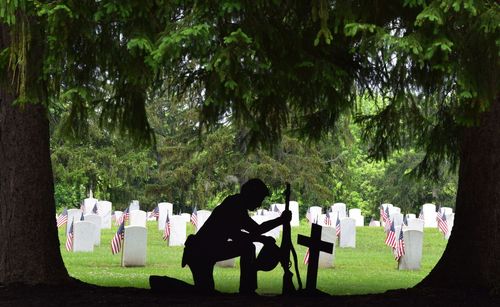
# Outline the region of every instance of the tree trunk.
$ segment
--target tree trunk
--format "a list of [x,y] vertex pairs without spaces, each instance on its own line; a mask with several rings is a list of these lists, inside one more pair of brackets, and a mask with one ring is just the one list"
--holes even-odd
[[[55,207],[53,177],[50,155],[49,140],[49,126],[46,107],[43,103],[15,106],[11,105],[16,96],[10,72],[2,71],[3,78],[8,77],[0,86],[0,284],[7,285],[16,283],[27,284],[58,284],[70,280],[61,256],[55,218]],[[0,24],[0,50],[4,49],[10,42],[8,29],[4,24]],[[35,58],[41,54],[34,54]]]
[[442,257],[428,276],[417,287],[446,287],[479,288],[498,293],[500,289],[500,99],[496,98],[489,111],[482,114],[479,126],[464,128],[461,138],[459,178],[454,227],[449,241]]

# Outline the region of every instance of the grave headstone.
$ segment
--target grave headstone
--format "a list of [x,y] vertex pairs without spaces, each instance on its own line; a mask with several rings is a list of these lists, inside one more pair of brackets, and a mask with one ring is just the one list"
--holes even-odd
[[101,216],[93,214],[89,214],[91,215],[86,215],[84,216],[84,220],[89,222],[94,223],[95,227],[94,236],[94,244],[95,246],[99,246],[100,245],[101,237],[101,230],[102,220]]
[[423,216],[424,214],[425,227],[430,227],[435,228],[437,227],[436,212],[436,205],[427,203],[422,206]]
[[169,246],[183,246],[186,240],[187,235],[186,234],[186,229],[187,227],[185,219],[180,215],[171,215],[173,216],[169,216],[170,228]]
[[450,207],[441,207],[441,211],[445,213],[447,215],[451,214],[452,212],[453,214],[453,209]]
[[409,229],[403,231],[403,236],[405,244],[405,253],[399,260],[398,266],[399,270],[419,270],[421,267],[422,252],[423,244],[423,232],[417,230]]
[[335,257],[335,246],[334,244],[337,238],[335,228],[331,227],[324,227],[322,228],[321,237],[321,241],[332,243],[333,247],[332,249],[332,253],[328,253],[323,251],[320,251],[319,258],[319,262],[318,264],[319,268],[329,268],[334,267]]
[[129,206],[129,210],[130,212],[134,210],[140,210],[140,205],[138,200],[132,200],[132,201]]
[[158,203],[159,212],[158,223],[158,229],[163,231],[165,228],[165,223],[167,215],[169,216],[169,217],[173,215],[173,204],[168,202],[160,202],[162,203]]
[[451,234],[454,223],[454,217],[455,213],[451,213],[446,215],[446,219],[448,228],[448,232],[445,235],[445,239],[447,239],[448,240]]
[[92,197],[91,197],[84,199],[83,203],[84,213],[85,214],[89,214],[91,213],[94,206],[98,201],[98,200]]
[[395,226],[399,226],[403,224],[403,214],[397,212],[393,212],[393,213],[390,218],[392,222],[393,222]]
[[68,221],[66,229],[66,236],[68,233],[70,228],[68,224],[72,224],[69,222],[75,220],[75,221],[79,221],[82,213],[82,210],[80,209],[69,209],[67,210],[68,216]]
[[123,247],[122,262],[122,267],[145,266],[147,250],[147,228],[142,226],[125,226]]
[[211,211],[207,210],[197,210],[197,227],[196,231],[198,231],[200,229],[211,214]]
[[364,216],[361,215],[361,209],[358,208],[354,208],[349,210],[349,217],[354,218],[356,221],[356,226],[359,227],[364,226]]
[[344,248],[348,247],[355,248],[356,246],[356,223],[355,219],[351,218],[344,218],[340,219],[340,229],[341,229],[339,242],[339,246],[340,248]]
[[98,201],[97,204],[98,211],[98,215],[102,217],[102,223],[101,228],[108,229],[112,228],[111,227],[111,219],[112,203],[108,201]]
[[410,214],[406,214],[406,218],[409,219],[417,218],[416,215],[417,214],[413,214],[409,213]]
[[96,226],[93,222],[85,221],[75,220],[74,224],[73,252],[92,252],[94,248]]
[[371,222],[370,220],[369,227],[379,227],[381,226],[380,221],[375,220],[372,220]]
[[344,203],[334,203],[331,207],[331,211],[334,215],[336,220],[336,213],[338,213],[340,219],[347,217],[347,213],[346,204]]
[[189,223],[190,221],[190,217],[192,216],[188,213],[181,213],[181,215],[183,219],[186,223]]
[[409,218],[411,219],[407,219],[408,224],[405,228],[405,229],[410,230],[415,230],[422,231],[423,233],[424,225],[424,220],[416,218]]
[[145,211],[139,210],[131,210],[129,214],[129,225],[132,226],[141,226],[146,227],[147,216]]
[[399,213],[399,214],[401,213],[401,209],[399,207],[393,206],[391,207],[389,207],[389,215],[391,218],[394,214]]
[[322,213],[322,208],[318,206],[312,206],[308,208],[309,212],[309,223],[314,223],[312,222],[317,221],[319,222],[320,217]]

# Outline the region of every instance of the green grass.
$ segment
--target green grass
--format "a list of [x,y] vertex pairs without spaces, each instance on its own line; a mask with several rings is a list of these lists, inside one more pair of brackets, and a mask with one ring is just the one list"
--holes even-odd
[[[399,271],[389,248],[384,244],[385,236],[382,228],[368,227],[358,227],[356,248],[336,248],[335,268],[319,270],[317,285],[318,289],[336,295],[378,293],[393,289],[412,287],[424,278],[436,264],[443,252],[447,242],[437,229],[425,229],[422,263],[420,271]],[[110,242],[116,231],[116,225],[109,229],[103,229],[101,233],[101,245],[95,248],[93,253],[78,252],[78,253],[67,252],[64,245],[66,239],[64,226],[59,231],[59,236],[62,256],[70,275],[85,282],[103,286],[108,286],[149,288],[149,275],[167,275],[193,284],[190,268],[180,268],[183,247],[168,247],[161,237],[161,233],[157,228],[156,222],[148,222],[148,244],[146,266],[137,268],[124,268],[120,266],[121,254],[111,255]],[[239,283],[239,266],[237,260],[235,268],[214,268],[214,277],[217,289],[224,292],[237,292]],[[272,272],[258,272],[259,294],[281,294],[282,280],[282,269],[279,265]],[[310,227],[302,220],[301,227],[292,228],[292,240],[298,255],[300,273],[305,287],[306,267],[302,262],[307,248],[295,244],[298,234],[309,235]],[[193,233],[193,227],[188,225],[188,233]]]

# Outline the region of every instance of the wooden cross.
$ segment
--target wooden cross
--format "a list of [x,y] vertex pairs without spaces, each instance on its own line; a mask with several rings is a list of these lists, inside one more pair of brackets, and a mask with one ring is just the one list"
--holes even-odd
[[318,269],[319,256],[320,250],[331,254],[333,251],[333,243],[321,241],[321,236],[322,228],[320,225],[313,223],[311,229],[311,236],[309,237],[301,235],[298,235],[297,244],[309,247],[309,257],[307,275],[306,286],[306,290],[311,291],[316,290],[317,277]]

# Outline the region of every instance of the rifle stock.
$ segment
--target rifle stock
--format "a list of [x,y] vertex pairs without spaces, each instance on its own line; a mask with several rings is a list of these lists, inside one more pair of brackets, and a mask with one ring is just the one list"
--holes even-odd
[[[293,282],[293,274],[290,269],[291,265],[290,260],[290,252],[293,248],[291,238],[291,228],[290,223],[283,224],[282,240],[280,248],[281,248],[282,254],[281,264],[284,270],[282,294],[290,294],[296,291]],[[290,184],[286,182],[285,197],[285,211],[289,211],[290,193]]]

